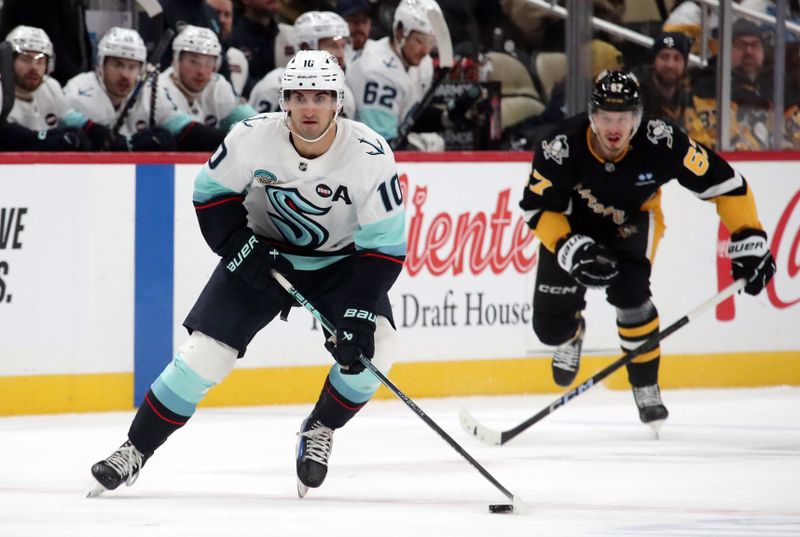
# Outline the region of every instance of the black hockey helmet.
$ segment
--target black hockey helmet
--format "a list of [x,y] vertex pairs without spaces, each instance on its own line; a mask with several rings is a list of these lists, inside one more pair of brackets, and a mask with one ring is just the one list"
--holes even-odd
[[641,111],[641,102],[638,79],[632,73],[621,71],[613,70],[601,72],[596,79],[589,104],[591,114],[599,109],[611,111]]

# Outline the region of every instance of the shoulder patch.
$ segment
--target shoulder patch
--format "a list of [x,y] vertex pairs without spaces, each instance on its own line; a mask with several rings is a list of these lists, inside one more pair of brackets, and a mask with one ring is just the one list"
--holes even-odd
[[542,149],[544,153],[545,160],[549,159],[554,160],[557,164],[561,165],[564,159],[569,157],[569,148],[566,135],[560,134],[550,141],[542,141]]
[[655,145],[659,144],[660,140],[666,140],[666,144],[668,148],[672,148],[673,144],[673,128],[665,123],[663,120],[649,120],[647,126],[647,137],[649,141]]

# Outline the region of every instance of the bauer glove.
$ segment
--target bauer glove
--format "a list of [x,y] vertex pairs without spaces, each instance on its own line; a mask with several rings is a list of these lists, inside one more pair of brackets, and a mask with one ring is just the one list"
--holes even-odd
[[336,344],[333,354],[335,359],[342,367],[342,372],[346,374],[357,374],[366,369],[358,358],[362,355],[369,359],[373,357],[375,352],[374,335],[376,324],[376,317],[373,306],[362,300],[354,299],[345,301],[343,305],[337,307],[337,323]]
[[774,275],[776,268],[775,263],[767,244],[767,235],[764,231],[748,228],[733,234],[728,249],[728,253],[732,263],[732,276],[735,280],[743,278],[747,281],[744,291],[752,295],[758,295]]
[[601,246],[597,244],[592,238],[581,234],[573,234],[559,241],[556,249],[558,265],[571,275],[577,281],[584,286],[592,288],[605,288],[615,282],[619,276],[616,260]]
[[270,286],[273,280],[271,273],[272,269],[285,274],[292,269],[291,263],[274,248],[269,247],[264,238],[257,235],[248,227],[237,232],[228,242],[227,253],[223,258],[223,262],[228,272],[239,277],[256,289],[266,291]]

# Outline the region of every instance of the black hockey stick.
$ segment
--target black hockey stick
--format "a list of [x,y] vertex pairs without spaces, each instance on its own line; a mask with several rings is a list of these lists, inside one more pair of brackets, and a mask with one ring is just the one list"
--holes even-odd
[[117,119],[111,131],[110,136],[112,144],[119,135],[120,130],[133,106],[135,105],[142,90],[149,80],[158,76],[158,66],[161,58],[165,52],[175,34],[174,30],[167,28],[161,36],[157,44],[151,53],[146,66],[144,75],[140,77],[129,98]]
[[509,441],[587,390],[630,362],[636,357],[656,348],[661,341],[676,331],[740,290],[744,288],[746,281],[742,278],[733,283],[635,349],[625,354],[620,358],[576,387],[570,390],[533,416],[527,419],[518,425],[506,431],[497,431],[489,428],[482,424],[463,408],[460,413],[460,421],[462,426],[467,433],[490,445],[502,445]]
[[[370,370],[380,381],[384,385],[400,399],[457,452],[463,457],[505,496],[512,502],[515,512],[520,512],[522,508],[521,499],[509,491],[433,420],[412,400],[389,380],[370,360],[362,355],[359,359],[366,369]],[[312,314],[330,334],[336,334],[336,330],[332,323],[309,302],[282,274],[273,269],[272,274],[275,279],[295,300]]]

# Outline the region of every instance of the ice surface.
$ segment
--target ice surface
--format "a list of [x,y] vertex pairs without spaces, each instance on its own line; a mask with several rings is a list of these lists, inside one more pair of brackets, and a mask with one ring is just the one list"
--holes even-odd
[[800,388],[716,390],[665,390],[662,396],[671,413],[657,442],[649,428],[639,423],[631,393],[594,388],[502,447],[483,446],[460,429],[457,412],[463,404],[483,423],[498,429],[510,428],[550,403],[555,396],[483,397],[415,401],[507,488],[524,499],[525,515],[489,514],[489,503],[506,503],[507,499],[400,401],[374,401],[336,435],[327,482],[301,501],[296,496],[294,470],[295,431],[311,405],[219,409],[201,408],[186,428],[177,432],[150,460],[136,483],[92,500],[84,497],[91,486],[90,464],[110,454],[124,440],[132,413],[114,413],[1,418],[0,428],[0,537],[249,536],[404,536],[698,536],[800,536]]

